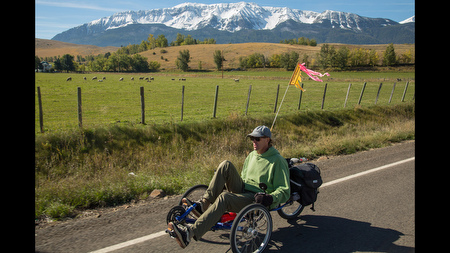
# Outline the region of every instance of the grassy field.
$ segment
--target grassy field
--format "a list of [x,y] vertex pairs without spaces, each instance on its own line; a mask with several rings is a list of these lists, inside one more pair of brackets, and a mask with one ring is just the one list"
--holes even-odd
[[[208,183],[217,165],[224,159],[230,160],[240,169],[252,145],[245,137],[255,126],[264,124],[270,126],[274,117],[273,113],[277,84],[280,84],[279,104],[292,72],[272,70],[268,71],[255,70],[242,72],[225,72],[222,80],[220,72],[164,72],[145,74],[156,79],[150,83],[137,80],[142,74],[107,73],[85,74],[52,74],[36,73],[35,86],[41,87],[44,115],[45,134],[39,133],[38,101],[36,94],[35,159],[35,219],[49,217],[57,219],[68,216],[75,217],[83,209],[122,204],[133,200],[146,199],[153,189],[162,189],[170,194],[181,193],[194,184]],[[313,159],[323,155],[340,155],[389,145],[394,142],[415,139],[414,72],[332,72],[330,77],[324,79],[324,83],[305,81],[301,110],[297,110],[299,90],[293,86],[289,88],[273,133],[276,147],[284,157],[305,157]],[[82,88],[83,114],[83,129],[78,128],[77,115],[77,86]],[[146,125],[140,124],[140,86],[145,86],[146,116]],[[180,123],[181,95],[182,84],[186,86],[184,120]],[[217,119],[212,119],[215,85],[219,85]],[[252,88],[248,117],[244,115],[249,84]],[[342,109],[349,82],[353,84],[346,109]],[[356,106],[364,81],[367,85],[361,106]],[[320,110],[325,82],[328,86],[324,110]],[[373,106],[380,81],[383,83],[378,104]],[[411,81],[404,102],[400,101],[407,80]],[[395,81],[397,85],[391,104],[387,103]],[[107,77],[103,82],[91,81],[92,76]],[[65,81],[70,75],[74,81]],[[186,77],[186,82],[177,80]],[[128,176],[131,171],[137,176]]]
[[[144,85],[147,124],[178,123],[181,117],[181,89],[185,85],[184,114],[183,123],[206,121],[212,119],[215,86],[220,85],[216,118],[225,118],[232,114],[244,115],[249,86],[252,85],[252,89],[248,115],[254,117],[266,116],[273,114],[277,85],[280,84],[279,105],[292,72],[276,70],[256,71],[246,71],[224,72],[224,79],[221,78],[222,72],[169,72],[138,74],[134,73],[98,73],[90,74],[58,73],[54,74],[36,73],[35,87],[40,86],[42,98],[45,131],[55,131],[78,128],[77,109],[77,87],[82,87],[83,125],[87,127],[96,127],[108,125],[137,124],[141,121],[141,113],[139,88]],[[305,92],[302,97],[301,111],[320,110],[325,83],[328,83],[324,110],[335,110],[343,107],[348,86],[352,82],[347,107],[352,108],[356,105],[364,82],[368,83],[360,106],[373,105],[380,82],[383,83],[378,104],[387,105],[394,82],[397,84],[391,104],[399,104],[407,80],[411,80],[404,100],[411,101],[414,94],[415,84],[415,72],[330,72],[331,76],[324,78],[324,82],[304,81]],[[280,116],[297,112],[300,90],[292,86],[288,91],[280,112]],[[35,131],[39,132],[39,114],[36,87],[35,108]],[[137,80],[141,76],[152,76],[156,79],[150,83]],[[106,77],[104,81],[91,80],[93,76]],[[65,81],[70,75],[73,81]],[[186,78],[186,81],[179,81],[179,78]],[[125,81],[118,81],[121,76]],[[233,82],[235,77],[240,82]],[[401,78],[401,82],[396,81]],[[135,80],[131,81],[132,76]]]

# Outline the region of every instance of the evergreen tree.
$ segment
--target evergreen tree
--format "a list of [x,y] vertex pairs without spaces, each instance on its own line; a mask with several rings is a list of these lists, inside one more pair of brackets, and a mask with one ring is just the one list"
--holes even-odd
[[60,60],[61,65],[62,69],[62,70],[66,70],[67,72],[76,70],[75,69],[74,62],[73,63],[74,58],[75,57],[69,54],[64,54]]
[[327,68],[330,64],[329,57],[329,53],[330,47],[329,49],[329,44],[323,44],[321,47],[320,51],[317,56],[318,56],[318,63],[322,68],[323,69]]
[[177,68],[178,68],[185,72],[188,71],[189,66],[188,65],[190,61],[190,55],[189,50],[185,50],[181,51],[180,49],[179,53],[179,57],[178,55],[176,62]]
[[385,52],[383,54],[383,65],[387,66],[391,66],[397,64],[396,55],[394,48],[393,43],[392,43],[388,45]]
[[168,41],[164,34],[158,35],[158,38],[156,40],[156,47],[167,47],[168,45]]
[[294,70],[296,66],[297,62],[298,64],[299,55],[297,52],[293,51],[290,53],[285,53],[281,54],[281,66],[287,70]]
[[147,58],[139,54],[136,54],[132,56],[131,65],[133,71],[138,72],[145,72],[149,70],[149,65],[147,61]]
[[213,54],[214,61],[216,65],[217,70],[221,69],[223,66],[223,61],[225,60],[222,54],[222,51],[220,50],[215,50],[215,52]]
[[35,55],[35,69],[38,69],[40,67],[40,63],[41,61],[39,57]]

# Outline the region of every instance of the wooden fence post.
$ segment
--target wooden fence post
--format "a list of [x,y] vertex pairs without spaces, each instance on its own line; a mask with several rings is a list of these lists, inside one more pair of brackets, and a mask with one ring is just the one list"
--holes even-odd
[[184,104],[184,97],[185,91],[185,87],[183,84],[182,88],[182,92],[181,107],[181,121],[183,121]]
[[145,125],[145,103],[144,88],[142,85],[140,88],[141,107],[141,123]]
[[79,127],[82,128],[82,106],[81,91],[81,87],[77,87],[78,106],[78,115]]
[[43,126],[43,112],[41,96],[40,88],[38,85],[37,89],[38,95],[39,111],[39,116],[40,132],[43,133],[44,133]]
[[406,84],[402,97],[401,102],[404,102],[404,100],[406,93],[409,83],[409,80]]
[[[300,88],[300,93],[299,97],[298,108],[296,109],[300,110],[301,103],[303,90],[302,91]],[[301,85],[302,89],[303,89],[303,85],[305,84],[301,83]]]
[[361,92],[358,102],[358,105],[360,105],[364,91],[366,86],[366,82],[364,82]]
[[247,116],[249,105],[250,97],[251,93],[252,85],[250,85],[249,88],[247,101],[245,113],[245,116]]
[[377,104],[377,100],[378,100],[382,85],[382,83],[380,83],[377,94],[375,102],[375,106]]
[[348,87],[348,88],[345,100],[344,105],[344,109],[346,106],[349,94],[351,87],[352,84],[350,83]]
[[324,107],[324,104],[326,95],[327,87],[327,82],[325,85],[323,97],[321,109],[325,108]]
[[389,103],[390,105],[393,96],[396,84],[396,83],[395,81],[391,92],[391,94],[389,100],[388,104]]
[[214,106],[213,111],[213,118],[216,118],[216,113],[217,105],[218,95],[219,87],[217,84],[215,92]]
[[280,84],[278,84],[277,89],[276,97],[274,109],[273,113],[276,113],[277,104],[278,100],[279,92]]

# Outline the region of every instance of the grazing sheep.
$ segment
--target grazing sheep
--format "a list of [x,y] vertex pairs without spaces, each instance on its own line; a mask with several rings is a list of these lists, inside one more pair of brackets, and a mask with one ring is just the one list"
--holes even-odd
[[148,82],[149,78],[147,77],[146,76],[144,80],[147,80]]
[[397,81],[402,81],[402,79],[401,78],[397,78]]
[[139,80],[143,80],[145,78],[143,77],[139,77]]
[[101,78],[104,80],[106,80],[106,77]]
[[92,79],[92,80],[96,80],[97,78],[95,75]]
[[176,79],[173,78],[170,80],[174,81]]
[[123,81],[123,77],[122,76],[119,80],[119,81]]
[[98,82],[103,82],[103,79],[99,79]]
[[84,80],[87,80],[86,77],[83,77]]
[[131,77],[131,80],[134,81],[134,77]]
[[152,77],[150,77],[150,80],[154,80],[154,78]]
[[234,79],[235,82],[239,82],[239,79]]
[[73,78],[69,77],[65,80],[67,81],[71,81],[72,79]]
[[186,81],[186,78],[180,78],[179,81]]

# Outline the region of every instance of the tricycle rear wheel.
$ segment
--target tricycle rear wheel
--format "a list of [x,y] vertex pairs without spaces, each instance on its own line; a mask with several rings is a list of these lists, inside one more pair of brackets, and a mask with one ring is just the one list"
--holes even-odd
[[286,205],[286,206],[281,209],[277,210],[278,214],[283,218],[288,220],[290,219],[294,219],[303,211],[304,207],[304,206],[297,201],[291,201],[291,203]]

